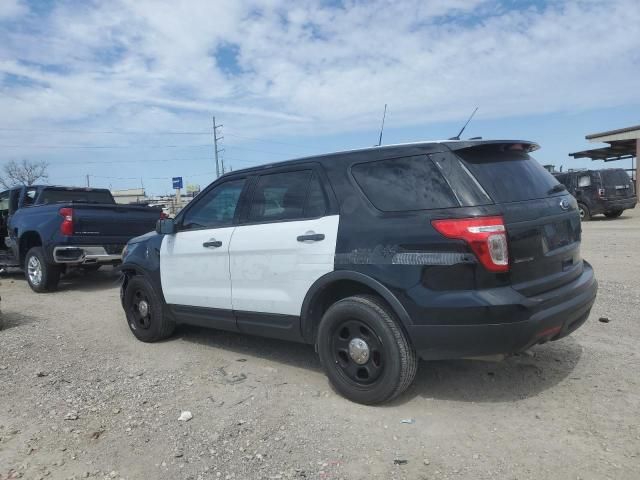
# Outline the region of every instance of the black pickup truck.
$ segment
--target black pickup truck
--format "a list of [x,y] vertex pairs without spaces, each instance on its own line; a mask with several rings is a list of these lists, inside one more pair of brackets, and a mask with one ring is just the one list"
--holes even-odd
[[23,268],[30,287],[37,292],[55,290],[61,275],[69,267],[79,267],[87,269],[97,269],[104,264],[118,264],[121,260],[122,251],[129,239],[153,230],[157,221],[162,215],[162,210],[145,206],[117,205],[108,189],[75,188],[50,186],[21,186],[0,193],[0,268],[13,267]]

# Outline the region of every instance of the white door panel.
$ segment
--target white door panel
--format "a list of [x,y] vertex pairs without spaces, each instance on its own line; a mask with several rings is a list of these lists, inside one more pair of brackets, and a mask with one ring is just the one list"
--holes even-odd
[[[293,315],[300,315],[302,303],[309,288],[320,277],[334,270],[334,259],[339,219],[338,214],[317,219],[279,222],[255,225],[238,226],[234,233],[229,252],[230,258],[233,310]],[[319,241],[297,241],[298,236],[310,233],[323,234],[325,239]]]
[[[172,304],[227,309],[231,310],[231,286],[229,268],[229,247],[235,226],[218,228],[189,231],[182,231],[172,235],[165,236],[161,245],[160,266],[162,289],[167,303]],[[212,246],[206,247],[202,245],[213,240],[221,242],[221,246],[217,247]]]

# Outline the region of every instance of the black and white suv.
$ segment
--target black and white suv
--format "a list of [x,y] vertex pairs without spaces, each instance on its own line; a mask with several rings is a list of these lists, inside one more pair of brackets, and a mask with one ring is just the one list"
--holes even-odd
[[598,289],[591,266],[580,257],[581,226],[576,200],[528,154],[538,146],[524,141],[445,141],[378,147],[311,157],[237,171],[221,177],[194,199],[174,220],[160,220],[156,231],[129,241],[123,260],[122,302],[130,329],[139,340],[150,342],[171,336],[176,324],[185,323],[314,344],[331,383],[341,394],[357,402],[372,404],[387,401],[404,391],[415,377],[418,357],[429,360],[511,354],[568,335],[586,321]]

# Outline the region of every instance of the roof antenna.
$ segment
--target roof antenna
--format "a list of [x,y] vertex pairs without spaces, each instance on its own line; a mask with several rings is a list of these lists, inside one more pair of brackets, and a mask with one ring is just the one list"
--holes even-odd
[[381,129],[379,137],[379,141],[377,145],[377,146],[381,146],[382,139],[384,127],[384,125],[386,114],[387,108],[387,104],[385,104],[384,109],[383,117],[382,122]]
[[460,140],[460,138],[462,134],[474,116],[477,111],[479,107],[476,107],[472,114],[471,114],[469,118],[460,131],[457,136],[449,138],[449,140]]

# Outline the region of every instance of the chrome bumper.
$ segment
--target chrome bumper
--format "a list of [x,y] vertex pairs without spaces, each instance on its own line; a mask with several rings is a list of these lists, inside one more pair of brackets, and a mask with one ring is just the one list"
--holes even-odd
[[110,254],[101,246],[60,246],[54,248],[53,255],[55,263],[93,264],[96,263],[106,263],[119,261],[123,258],[121,254]]

